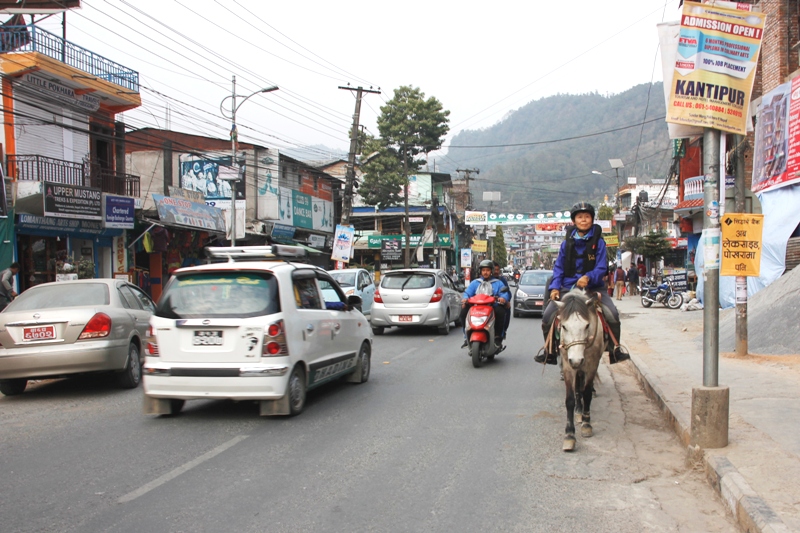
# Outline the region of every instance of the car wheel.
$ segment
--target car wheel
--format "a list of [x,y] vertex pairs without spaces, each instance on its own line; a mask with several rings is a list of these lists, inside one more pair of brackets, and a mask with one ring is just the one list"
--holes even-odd
[[376,326],[377,327],[372,327],[372,331],[374,335],[383,335],[384,333],[384,327]]
[[363,383],[368,381],[371,368],[371,349],[368,342],[363,342],[359,352],[357,362],[359,368],[355,371],[359,373],[357,383]]
[[128,361],[124,370],[118,375],[118,383],[120,387],[128,389],[136,388],[140,384],[142,371],[141,366],[140,353],[136,343],[130,343],[129,348]]
[[181,399],[170,399],[169,404],[170,402],[170,416],[175,416],[179,414],[183,408],[185,404],[185,400]]
[[448,335],[450,331],[450,324],[451,320],[450,318],[449,311],[447,311],[445,317],[445,321],[443,325],[438,327],[438,332],[442,335]]
[[520,314],[518,312],[514,311],[513,313],[513,317],[515,318],[519,318],[520,316]]
[[19,378],[17,379],[6,379],[0,380],[0,391],[3,395],[8,396],[18,395],[23,393],[26,388],[28,380],[24,378]]
[[293,369],[287,385],[287,393],[289,402],[290,416],[295,416],[301,413],[305,407],[307,387],[306,385],[305,372],[301,365],[297,364]]

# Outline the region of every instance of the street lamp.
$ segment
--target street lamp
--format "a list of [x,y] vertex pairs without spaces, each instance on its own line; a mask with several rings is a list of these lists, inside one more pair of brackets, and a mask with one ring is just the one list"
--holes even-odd
[[[277,86],[260,89],[243,98],[239,104],[236,103],[236,77],[232,75],[232,95],[224,97],[220,104],[220,111],[223,116],[231,119],[232,123],[231,132],[231,156],[232,154],[231,166],[236,165],[236,158],[238,134],[236,126],[236,114],[240,106],[248,99],[257,94],[280,90]],[[237,171],[234,178],[227,178],[233,182],[231,198],[231,246],[235,246],[236,238],[236,183],[240,178]],[[232,101],[229,115],[223,108],[224,103],[230,97]]]
[[[616,219],[618,219],[620,214],[621,201],[620,196],[619,173],[619,169],[625,167],[621,159],[609,159],[610,166],[615,169],[616,175],[616,185],[617,189],[616,198]],[[621,256],[620,249],[622,238],[622,227],[619,220],[616,220],[618,231],[618,262]]]

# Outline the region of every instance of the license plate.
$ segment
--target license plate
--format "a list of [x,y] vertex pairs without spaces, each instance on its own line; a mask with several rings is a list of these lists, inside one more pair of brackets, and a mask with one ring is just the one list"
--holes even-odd
[[398,320],[401,322],[412,322],[412,315],[399,315]]
[[31,341],[52,339],[56,339],[55,330],[55,326],[47,326],[27,327],[23,329],[23,341]]
[[538,306],[542,306],[543,304],[543,302],[541,301],[538,301],[534,302],[534,305]]
[[222,331],[220,330],[198,330],[194,332],[193,345],[200,346],[218,346],[223,344]]

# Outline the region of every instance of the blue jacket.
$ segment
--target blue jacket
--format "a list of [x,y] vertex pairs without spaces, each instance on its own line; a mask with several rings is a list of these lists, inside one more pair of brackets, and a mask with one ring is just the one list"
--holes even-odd
[[[489,281],[491,283],[493,291],[493,296],[498,297],[502,297],[508,300],[510,296],[510,290],[505,286],[501,280],[494,278],[490,278]],[[471,281],[464,293],[463,298],[467,299],[475,295],[480,284],[484,279],[480,277]]]
[[[608,271],[605,242],[602,237],[598,240],[597,247],[595,265],[594,269],[584,274],[577,273],[569,277],[565,277],[564,268],[566,241],[562,242],[559,253],[553,268],[553,278],[548,288],[550,290],[556,289],[562,291],[567,291],[573,288],[580,277],[587,275],[589,279],[588,289],[602,290],[607,286],[603,280]],[[575,238],[575,251],[578,256],[582,255],[587,246],[588,238],[592,236],[594,230],[594,226],[584,238],[580,238],[576,230],[572,231]],[[581,270],[583,259],[577,258],[576,270]]]

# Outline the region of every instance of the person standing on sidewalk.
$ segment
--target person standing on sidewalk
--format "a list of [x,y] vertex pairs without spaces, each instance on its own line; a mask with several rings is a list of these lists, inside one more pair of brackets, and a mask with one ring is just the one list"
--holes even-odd
[[632,264],[627,273],[628,293],[630,296],[634,296],[638,294],[638,271],[635,265]]
[[620,264],[616,269],[614,273],[614,278],[615,292],[616,300],[621,300],[624,292],[626,280],[625,271]]
[[17,295],[13,288],[13,277],[19,273],[20,267],[19,263],[15,262],[6,269],[0,272],[0,311],[2,311]]
[[[574,205],[570,212],[574,226],[567,226],[565,239],[561,244],[558,256],[553,267],[553,277],[546,290],[550,290],[550,301],[543,313],[542,328],[546,344],[554,320],[559,308],[554,302],[560,298],[561,291],[568,291],[575,287],[599,294],[602,304],[607,310],[606,316],[609,328],[616,340],[616,345],[608,351],[611,364],[629,359],[630,355],[619,345],[621,329],[618,312],[611,297],[606,293],[604,279],[608,274],[606,247],[602,234],[602,228],[594,223],[595,209],[590,203],[580,202]],[[534,357],[537,363],[557,364],[557,348],[551,353],[543,353]]]

